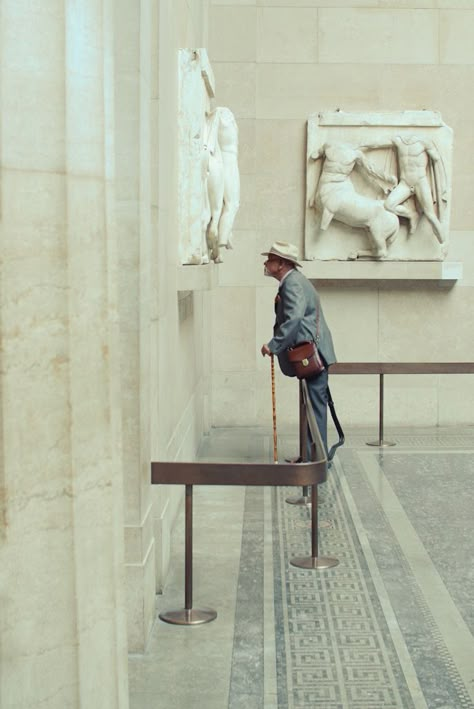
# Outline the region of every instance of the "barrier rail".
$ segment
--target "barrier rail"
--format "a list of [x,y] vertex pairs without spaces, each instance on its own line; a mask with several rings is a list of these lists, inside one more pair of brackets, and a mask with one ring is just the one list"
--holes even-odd
[[[330,568],[338,564],[338,560],[331,557],[320,557],[318,546],[318,485],[327,480],[327,463],[324,449],[314,416],[301,405],[300,414],[306,416],[307,425],[301,426],[303,450],[306,450],[306,437],[309,429],[312,441],[312,461],[296,463],[253,463],[185,462],[151,462],[151,484],[174,484],[185,485],[185,609],[167,611],[158,615],[162,620],[169,623],[181,625],[196,625],[214,620],[218,616],[214,609],[193,609],[193,570],[192,557],[193,553],[192,534],[193,504],[193,485],[296,486],[311,487],[311,557],[297,557],[290,560],[291,564],[301,568],[317,570]],[[300,401],[307,400],[306,390]],[[300,388],[305,389],[305,383],[301,383]]]
[[474,374],[474,362],[415,363],[403,362],[369,362],[359,363],[352,362],[348,363],[336,363],[330,367],[330,375],[338,374],[343,375],[364,375],[379,374],[379,437],[377,441],[367,442],[367,445],[382,447],[393,446],[393,442],[384,440],[384,375],[417,374]]
[[208,622],[216,618],[216,611],[209,609],[194,609],[192,603],[192,549],[193,485],[231,485],[272,486],[289,485],[312,486],[312,557],[303,557],[292,560],[292,564],[308,568],[328,568],[337,564],[336,560],[318,556],[317,505],[317,486],[326,480],[326,460],[294,464],[254,463],[156,462],[151,464],[152,473],[151,484],[180,484],[186,486],[185,507],[185,608],[160,614],[160,618],[166,622],[183,625],[193,625]]

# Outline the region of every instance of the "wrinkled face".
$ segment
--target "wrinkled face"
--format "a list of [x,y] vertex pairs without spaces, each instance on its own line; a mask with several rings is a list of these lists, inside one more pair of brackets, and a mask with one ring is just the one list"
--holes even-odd
[[283,260],[277,256],[270,254],[264,263],[264,275],[271,277],[278,278],[278,275],[282,268]]

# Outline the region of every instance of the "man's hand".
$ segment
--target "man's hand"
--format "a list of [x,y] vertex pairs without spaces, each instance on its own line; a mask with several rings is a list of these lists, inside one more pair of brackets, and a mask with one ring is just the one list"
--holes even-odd
[[261,348],[261,352],[262,356],[271,356],[272,353],[271,352],[267,344],[263,344]]

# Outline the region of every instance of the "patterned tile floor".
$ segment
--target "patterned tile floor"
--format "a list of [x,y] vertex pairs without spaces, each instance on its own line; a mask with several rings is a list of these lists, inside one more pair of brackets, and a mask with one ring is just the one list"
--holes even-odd
[[[285,498],[296,493],[293,488],[196,488],[194,508],[194,606],[209,605],[218,610],[217,620],[204,626],[182,628],[157,621],[146,654],[130,657],[131,709],[373,709],[474,709],[474,525],[472,485],[474,478],[474,429],[424,428],[389,431],[397,446],[385,449],[368,447],[365,441],[374,439],[373,430],[350,430],[346,444],[338,453],[327,483],[319,487],[319,554],[338,558],[338,566],[322,571],[307,571],[290,565],[291,557],[310,554],[310,508],[288,505]],[[268,431],[261,429],[215,429],[202,445],[201,458],[208,460],[270,460],[272,440]],[[158,597],[157,610],[183,606],[183,532],[181,520],[173,539],[174,568],[163,595]],[[280,458],[293,454],[297,439],[295,432],[279,438]]]

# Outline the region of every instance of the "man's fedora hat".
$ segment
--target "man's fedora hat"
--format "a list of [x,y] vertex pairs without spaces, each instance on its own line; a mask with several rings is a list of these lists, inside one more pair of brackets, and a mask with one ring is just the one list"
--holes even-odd
[[279,241],[275,241],[272,245],[269,251],[260,254],[265,256],[274,255],[283,259],[291,262],[295,264],[296,266],[301,267],[301,265],[298,261],[298,248],[294,245],[287,242]]

